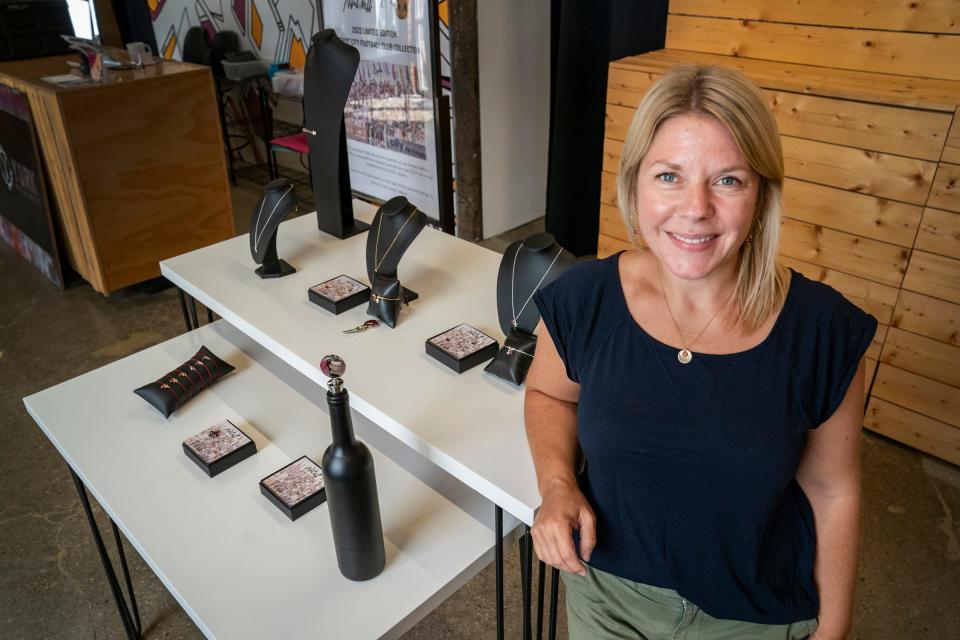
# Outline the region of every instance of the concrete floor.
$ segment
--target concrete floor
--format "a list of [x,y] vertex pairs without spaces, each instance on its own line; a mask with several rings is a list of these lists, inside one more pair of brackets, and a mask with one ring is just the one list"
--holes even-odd
[[[4,497],[0,511],[0,639],[123,638],[116,610],[73,485],[63,460],[25,411],[20,398],[180,334],[184,328],[174,290],[150,286],[132,287],[104,298],[81,281],[60,292],[4,244],[0,243],[0,493]],[[960,469],[929,458],[867,432],[862,436],[864,475],[864,540],[856,608],[856,626],[851,638],[863,640],[950,640],[960,637]],[[409,639],[494,638],[494,571],[490,565],[404,636]],[[128,545],[127,550],[147,638],[201,638],[201,634],[155,576]],[[507,636],[514,639],[520,635],[519,572],[514,545],[507,556]],[[239,230],[246,228],[260,179],[251,173],[233,193]],[[542,229],[541,220],[483,244],[500,251],[511,241]],[[102,531],[109,524],[97,508]],[[566,637],[562,613],[560,638]]]

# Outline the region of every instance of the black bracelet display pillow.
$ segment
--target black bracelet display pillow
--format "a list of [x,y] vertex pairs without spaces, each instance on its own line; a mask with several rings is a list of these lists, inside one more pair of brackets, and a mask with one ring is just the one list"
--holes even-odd
[[523,385],[535,354],[537,338],[534,332],[541,317],[532,299],[535,293],[555,280],[565,271],[576,262],[576,257],[561,247],[549,233],[538,233],[511,245],[505,251],[500,267],[497,284],[498,319],[506,336],[503,345],[490,363],[485,367],[485,371],[518,386]]
[[367,314],[377,318],[392,329],[396,327],[402,304],[408,304],[404,297],[404,288],[396,277],[384,276],[374,271]]
[[195,355],[180,366],[156,380],[133,391],[156,408],[167,418],[198,393],[211,385],[221,377],[234,370],[234,367],[216,356],[203,345]]
[[510,382],[517,386],[522,385],[532,363],[537,344],[537,336],[516,327],[512,327],[502,346],[492,361],[485,367],[485,371]]

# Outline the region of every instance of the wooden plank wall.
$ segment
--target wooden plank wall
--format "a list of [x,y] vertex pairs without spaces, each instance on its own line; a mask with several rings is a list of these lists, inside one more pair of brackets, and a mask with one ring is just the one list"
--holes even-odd
[[951,0],[911,3],[877,0],[839,5],[825,0],[672,0],[668,22],[667,49],[614,62],[609,69],[598,247],[600,257],[631,247],[616,201],[616,177],[622,145],[636,108],[649,86],[671,67],[681,63],[726,64],[740,69],[760,85],[779,125],[787,175],[781,253],[782,262],[809,277],[826,282],[874,316],[881,323],[867,354],[869,399],[865,424],[871,430],[960,465],[960,111],[960,67],[946,61],[960,59],[960,3]]

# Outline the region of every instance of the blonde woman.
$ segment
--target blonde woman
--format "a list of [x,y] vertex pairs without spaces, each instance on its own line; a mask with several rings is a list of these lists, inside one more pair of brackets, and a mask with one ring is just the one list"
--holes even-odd
[[849,634],[859,545],[859,434],[864,404],[864,356],[877,322],[830,288],[776,264],[784,171],[776,122],[758,90],[741,74],[717,67],[682,67],[668,74],[651,88],[639,106],[623,147],[618,184],[620,208],[639,248],[574,267],[535,297],[543,318],[537,354],[527,379],[525,422],[543,502],[531,531],[538,557],[563,571],[571,639],[840,640]]

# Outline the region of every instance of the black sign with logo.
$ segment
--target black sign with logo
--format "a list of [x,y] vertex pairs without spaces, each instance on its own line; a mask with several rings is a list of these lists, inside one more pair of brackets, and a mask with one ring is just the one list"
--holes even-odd
[[0,236],[58,286],[63,286],[54,230],[44,184],[42,166],[38,152],[27,96],[13,88],[0,84]]

